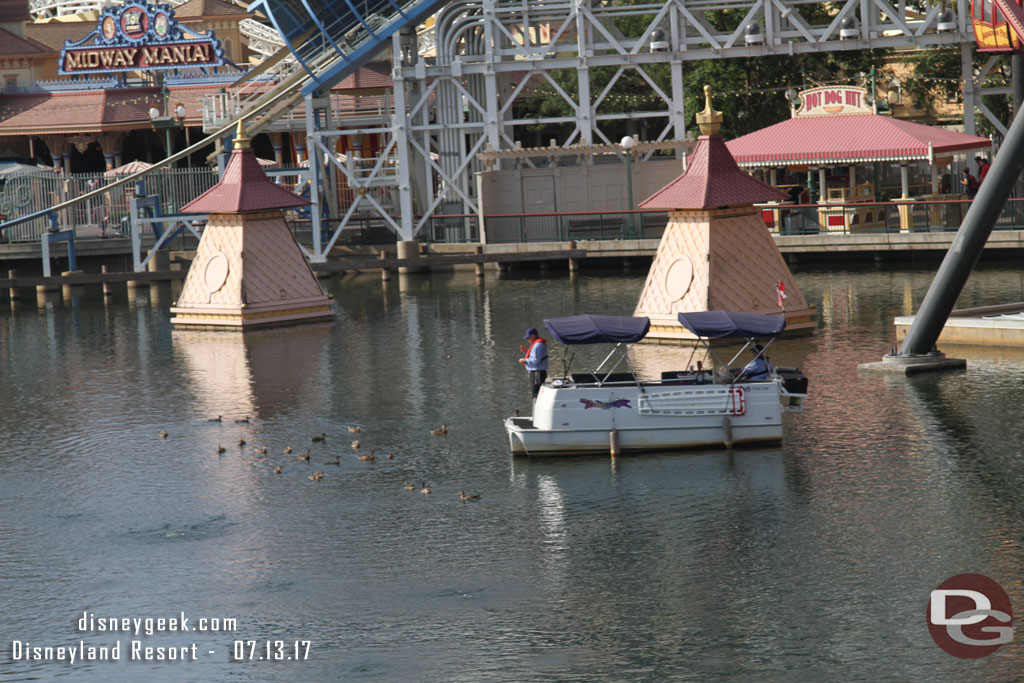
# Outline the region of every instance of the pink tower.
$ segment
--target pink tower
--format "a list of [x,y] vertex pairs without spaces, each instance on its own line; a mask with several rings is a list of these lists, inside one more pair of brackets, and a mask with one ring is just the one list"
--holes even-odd
[[809,307],[754,204],[786,198],[782,192],[744,173],[737,165],[719,133],[722,115],[711,108],[711,86],[705,86],[707,108],[696,116],[702,134],[683,174],[640,204],[639,208],[669,210],[669,220],[633,315],[651,317],[651,326],[647,341],[692,340],[696,338],[678,323],[677,313],[720,309],[738,312],[766,314],[782,312],[776,287],[782,283],[788,332],[814,329],[815,311]]
[[244,331],[252,329],[332,320],[334,313],[334,302],[322,289],[284,219],[283,209],[309,205],[308,201],[272,182],[262,171],[240,124],[231,157],[220,182],[182,208],[183,212],[208,213],[208,221],[179,298],[170,310],[175,316],[170,321],[175,328]]

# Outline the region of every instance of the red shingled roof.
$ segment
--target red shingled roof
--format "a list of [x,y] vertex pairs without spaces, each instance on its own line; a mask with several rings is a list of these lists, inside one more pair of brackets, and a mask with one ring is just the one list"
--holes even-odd
[[233,16],[245,17],[249,14],[246,9],[222,0],[188,0],[174,8],[175,18],[181,20],[202,17],[220,17]]
[[922,160],[963,151],[986,149],[992,145],[988,139],[883,116],[865,114],[792,118],[730,141],[727,145],[737,162],[743,165],[829,163],[851,163],[876,161]]
[[[148,111],[150,107],[163,107],[162,98],[154,89],[140,90],[94,90],[83,92],[65,92],[0,95],[0,136],[19,134],[45,135],[50,134],[99,132],[103,130],[123,130],[150,126]],[[201,115],[201,111],[192,114]]]
[[23,38],[0,27],[0,54],[9,55],[15,55],[45,53],[47,54],[52,51],[45,45],[30,38]]
[[788,195],[750,176],[739,168],[720,135],[700,136],[693,154],[687,160],[687,171],[637,206],[642,209],[695,210],[711,209],[785,199]]
[[0,23],[29,21],[31,18],[29,12],[29,4],[28,0],[0,0]]
[[45,23],[29,23],[24,26],[25,36],[42,44],[55,51],[63,49],[66,40],[77,42],[96,29],[96,22],[60,22],[53,21]]
[[247,147],[243,149],[234,149],[222,178],[215,186],[181,208],[182,212],[201,213],[238,213],[304,206],[311,203],[271,181],[262,170],[251,148]]

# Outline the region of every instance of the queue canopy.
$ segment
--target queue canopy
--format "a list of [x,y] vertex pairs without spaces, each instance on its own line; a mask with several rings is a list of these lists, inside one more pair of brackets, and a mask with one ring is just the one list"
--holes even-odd
[[0,161],[0,180],[5,180],[11,177],[19,175],[38,174],[52,174],[53,170],[28,164],[11,161]]
[[544,325],[556,341],[566,345],[572,345],[602,343],[630,343],[639,341],[648,333],[650,326],[650,319],[646,317],[635,317],[588,315],[578,315],[567,317],[544,319]]
[[733,312],[721,310],[699,312],[678,313],[678,321],[692,333],[700,337],[710,338],[751,337],[771,337],[780,333],[786,326],[785,315],[769,315]]

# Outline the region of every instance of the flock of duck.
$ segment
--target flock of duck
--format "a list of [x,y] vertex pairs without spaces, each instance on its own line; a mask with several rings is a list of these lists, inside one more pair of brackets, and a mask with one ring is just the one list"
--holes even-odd
[[[359,439],[351,441],[351,447],[359,461],[366,462],[374,462],[377,456],[375,450],[371,450],[369,454],[358,453],[362,445]],[[459,496],[463,503],[480,499],[480,494],[468,494],[460,489]],[[441,436],[446,436],[448,432],[447,426],[443,424],[438,428],[430,430],[430,435]],[[309,479],[314,482],[321,482],[326,474],[322,471],[318,471],[309,475]],[[310,437],[310,443],[325,443],[327,438],[325,433]],[[310,462],[311,458],[310,450],[306,449],[303,453],[297,454],[298,460]],[[325,465],[340,466],[341,462],[340,456],[336,456],[333,460],[325,461]],[[431,490],[424,481],[419,488],[420,493],[427,495],[431,494]],[[347,426],[350,433],[362,433],[362,427],[357,425]],[[251,419],[247,417],[237,418],[233,422],[241,424],[249,424]],[[253,449],[258,454],[266,454],[268,448],[264,445]],[[408,491],[416,490],[416,486],[405,480],[404,489]],[[218,445],[215,451],[219,456],[228,450],[222,445]],[[273,470],[273,474],[283,474],[283,466],[276,465]],[[212,423],[220,423],[224,421],[222,416],[207,419]],[[283,454],[293,454],[293,446],[288,446],[283,449]],[[244,438],[239,438],[238,447],[244,447],[247,443]],[[169,434],[164,430],[159,433],[161,438],[166,439]],[[387,453],[386,460],[394,460],[394,453]]]

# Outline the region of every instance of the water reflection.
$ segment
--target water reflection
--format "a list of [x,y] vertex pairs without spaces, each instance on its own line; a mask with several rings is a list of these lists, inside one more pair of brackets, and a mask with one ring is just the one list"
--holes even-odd
[[171,337],[174,353],[181,361],[195,398],[194,409],[198,415],[250,416],[267,419],[280,415],[287,415],[310,405],[310,397],[318,398],[329,394],[327,387],[329,376],[327,348],[331,333],[331,324],[263,330],[245,333],[204,331],[172,330]]

